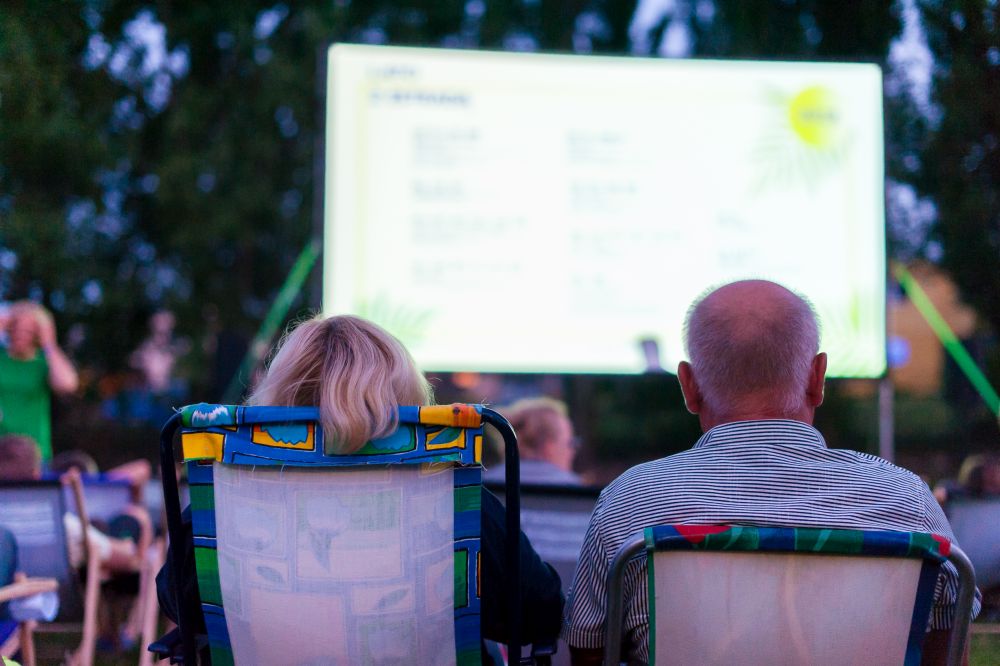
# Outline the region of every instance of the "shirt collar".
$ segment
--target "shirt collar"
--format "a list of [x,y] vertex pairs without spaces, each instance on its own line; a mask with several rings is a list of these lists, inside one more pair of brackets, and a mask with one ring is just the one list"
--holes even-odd
[[693,448],[699,448],[714,445],[737,443],[755,443],[764,444],[775,443],[808,446],[818,448],[828,448],[823,436],[810,425],[799,421],[782,419],[765,419],[763,420],[737,421],[719,425],[704,433],[695,444]]

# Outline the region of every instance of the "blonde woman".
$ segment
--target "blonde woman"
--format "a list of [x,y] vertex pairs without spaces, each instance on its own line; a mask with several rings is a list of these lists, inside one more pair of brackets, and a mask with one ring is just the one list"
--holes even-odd
[[[265,406],[318,406],[328,453],[352,453],[369,441],[390,434],[397,426],[397,405],[425,405],[434,402],[430,386],[403,345],[387,331],[360,317],[343,315],[324,318],[320,317],[301,323],[285,336],[248,403]],[[504,599],[508,587],[504,570],[505,515],[502,504],[485,489],[482,496],[482,636],[501,643],[507,641]],[[563,603],[560,580],[554,570],[539,558],[522,532],[520,538],[522,618],[522,638],[525,644],[558,636]],[[167,567],[157,580],[161,606],[169,618],[176,619],[173,596],[167,592],[174,587],[173,574]],[[181,566],[181,585],[195,586],[192,553]],[[191,617],[200,617],[200,606],[191,609]],[[190,515],[185,511],[185,530],[190,530]]]

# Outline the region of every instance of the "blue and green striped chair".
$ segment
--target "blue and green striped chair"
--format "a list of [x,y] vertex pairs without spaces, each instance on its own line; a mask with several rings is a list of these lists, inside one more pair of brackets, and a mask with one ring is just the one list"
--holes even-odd
[[[161,460],[165,473],[175,464],[174,435],[180,429],[182,460],[187,462],[198,582],[211,664],[427,663],[480,664],[480,629],[479,562],[483,424],[490,423],[504,435],[508,456],[507,507],[507,534],[519,531],[516,441],[509,425],[500,415],[480,405],[400,406],[398,431],[349,455],[326,455],[316,408],[231,406],[200,404],[183,408],[162,430]],[[174,474],[162,474],[173,561],[183,560],[180,509]],[[195,664],[200,638],[192,634],[193,619],[180,616],[179,625],[184,663]],[[519,589],[516,541],[512,539],[505,563],[514,589]],[[511,645],[519,645],[520,624],[510,600]]]
[[949,664],[960,663],[973,605],[976,578],[966,556],[955,546],[939,535],[910,532],[721,525],[662,525],[646,528],[623,544],[613,560],[608,575],[605,665],[619,664],[624,618],[623,584],[637,574],[638,555],[646,557],[650,664],[892,664],[919,665],[940,564],[950,560],[959,571],[959,587],[949,653]]

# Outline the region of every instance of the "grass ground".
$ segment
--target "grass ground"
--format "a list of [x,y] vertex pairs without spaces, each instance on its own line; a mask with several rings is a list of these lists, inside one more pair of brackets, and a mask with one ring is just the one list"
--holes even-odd
[[[970,666],[1000,666],[1000,626],[994,625],[999,633],[973,633],[970,652]],[[138,661],[138,648],[128,652],[116,654],[99,653],[94,661],[97,666],[135,666]],[[65,649],[72,646],[72,636],[61,636],[43,635],[38,637],[39,644],[43,641],[48,644],[47,649]],[[39,666],[58,666],[61,660],[57,659],[39,660]]]
[[970,666],[997,666],[1000,662],[1000,633],[973,633],[970,654]]

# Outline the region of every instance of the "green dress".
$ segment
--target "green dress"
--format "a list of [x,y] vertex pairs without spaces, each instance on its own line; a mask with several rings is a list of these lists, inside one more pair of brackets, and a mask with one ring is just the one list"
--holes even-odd
[[39,353],[32,359],[22,361],[11,358],[5,350],[0,349],[0,434],[19,434],[31,436],[39,445],[43,461],[48,461],[52,458],[50,412],[50,391],[48,383],[48,365],[43,354]]

